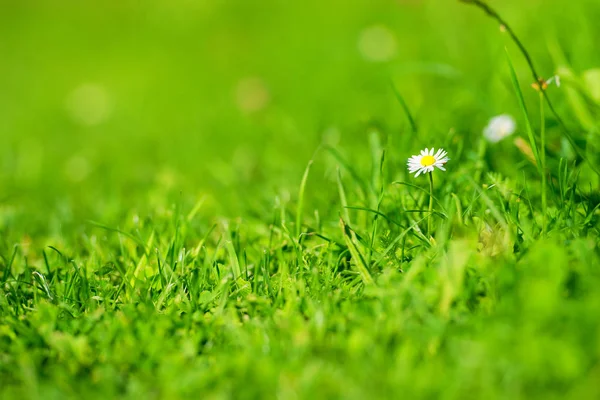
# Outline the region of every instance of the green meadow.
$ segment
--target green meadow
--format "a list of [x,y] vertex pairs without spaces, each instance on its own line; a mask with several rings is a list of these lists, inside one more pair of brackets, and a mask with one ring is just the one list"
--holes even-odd
[[[600,3],[596,0],[489,0],[393,0],[311,1],[243,0],[105,1],[4,1],[0,6],[0,399],[600,399],[600,24]],[[445,149],[449,161],[422,155],[422,149]],[[433,168],[417,175],[406,166],[413,155],[416,169]]]

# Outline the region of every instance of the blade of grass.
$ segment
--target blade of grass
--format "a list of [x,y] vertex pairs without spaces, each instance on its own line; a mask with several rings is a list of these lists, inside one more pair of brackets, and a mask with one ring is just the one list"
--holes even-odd
[[351,223],[351,221],[348,208],[348,204],[346,195],[342,180],[340,167],[338,165],[337,172],[337,181],[338,191],[342,208],[342,213],[345,220],[349,223]]
[[238,281],[237,280],[241,275],[241,269],[239,263],[238,256],[233,244],[233,240],[227,223],[223,224],[225,235],[225,245],[229,258],[232,270],[234,276],[234,280]]
[[12,275],[12,266],[15,260],[18,250],[18,245],[14,245],[12,255],[10,259],[6,264],[3,273],[2,279],[2,283],[5,283],[9,277],[10,276]]
[[417,133],[417,125],[413,116],[406,102],[394,83],[390,78],[390,86],[394,94],[404,113],[407,118],[411,128],[411,133]]
[[514,68],[513,64],[507,49],[505,49],[512,83],[519,103],[519,106],[523,114],[524,119],[525,119],[528,138],[535,158],[538,170],[540,176],[543,175],[539,153],[536,142],[533,129],[531,123],[527,109],[521,89]]
[[296,240],[300,241],[300,236],[302,229],[303,210],[304,204],[304,199],[307,181],[311,167],[314,160],[310,160],[306,168],[302,178],[299,190],[297,210],[296,211]]
[[546,158],[546,148],[545,150],[546,143],[545,120],[544,107],[543,94],[544,93],[540,92],[540,125],[541,147],[541,157],[542,183],[542,236],[546,235],[547,223],[547,181]]
[[344,157],[335,149],[331,147],[325,147],[343,167],[347,170],[354,181],[358,186],[361,192],[361,194],[365,199],[368,193],[367,185],[356,171],[348,161],[344,159]]
[[370,285],[375,283],[369,271],[369,269],[364,257],[360,251],[357,245],[356,237],[352,229],[346,224],[342,218],[340,218],[340,227],[341,227],[344,239],[352,258],[355,262],[362,280],[365,285]]

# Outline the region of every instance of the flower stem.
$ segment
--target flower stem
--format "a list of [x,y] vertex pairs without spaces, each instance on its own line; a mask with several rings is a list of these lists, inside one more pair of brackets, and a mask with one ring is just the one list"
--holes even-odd
[[433,172],[431,172],[427,175],[429,176],[430,190],[429,208],[428,211],[428,225],[427,232],[429,237],[431,237],[432,230],[431,227],[431,221],[433,209]]
[[544,104],[544,100],[543,93],[544,92],[540,91],[540,126],[541,146],[540,157],[541,167],[542,177],[541,175],[542,183],[542,236],[546,235],[547,223],[547,192],[546,188],[547,184],[546,163],[546,144],[545,125]]

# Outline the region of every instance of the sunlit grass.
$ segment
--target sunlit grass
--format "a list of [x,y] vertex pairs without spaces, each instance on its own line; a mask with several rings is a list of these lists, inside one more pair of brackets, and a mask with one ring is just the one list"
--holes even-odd
[[[534,91],[529,66],[511,39],[475,7],[435,1],[392,2],[312,9],[291,5],[151,5],[140,20],[139,11],[114,4],[101,9],[45,10],[46,14],[15,6],[8,11],[14,20],[33,24],[1,24],[9,56],[1,80],[8,94],[0,103],[0,228],[0,398],[453,398],[600,398],[600,290],[598,163],[599,56],[588,48],[600,31],[583,17],[600,13],[597,3],[583,0],[557,15],[549,5],[513,1],[499,9],[546,78],[560,72],[564,84]],[[413,176],[406,168],[408,158],[426,147],[444,148],[451,159],[442,170]],[[40,50],[47,64],[26,57],[34,43],[59,39],[55,52]],[[486,122],[497,115],[510,119],[508,131],[492,132]],[[110,32],[103,23],[112,18],[123,23]],[[97,46],[76,52],[84,39]]]

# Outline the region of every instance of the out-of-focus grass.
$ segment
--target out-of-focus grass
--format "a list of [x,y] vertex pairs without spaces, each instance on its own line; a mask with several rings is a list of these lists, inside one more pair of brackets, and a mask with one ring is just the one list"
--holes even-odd
[[[537,170],[509,139],[487,149],[481,188],[473,183],[481,132],[489,117],[503,113],[521,116],[506,62],[505,46],[513,59],[532,121],[537,121],[538,94],[529,88],[530,73],[515,47],[481,11],[454,1],[383,0],[346,2],[222,1],[108,1],[94,5],[74,1],[14,2],[0,6],[0,396],[15,397],[210,397],[433,397],[464,398],[597,397],[600,297],[594,289],[598,283],[597,177],[573,155],[552,115],[547,118],[549,184],[549,237],[540,241],[540,184]],[[544,78],[560,72],[564,84],[547,92],[572,132],[596,163],[600,101],[600,55],[595,51],[600,7],[595,0],[511,1],[494,4],[525,43]],[[427,198],[419,190],[393,182],[427,185],[406,175],[405,160],[423,146],[449,149],[448,174],[436,174],[435,241],[428,242],[411,227],[422,220]],[[414,133],[391,85],[402,95],[419,129]],[[367,267],[376,284],[365,284],[356,266]],[[313,163],[303,191],[300,182],[310,159]],[[516,135],[527,137],[523,118]],[[340,214],[349,230],[339,230]]]
[[[383,1],[371,2],[290,5],[282,2],[155,2],[143,6],[133,2],[108,2],[95,6],[73,2],[5,5],[0,30],[3,61],[0,65],[3,180],[5,184],[44,190],[39,200],[61,197],[73,183],[86,192],[119,194],[134,185],[145,187],[161,176],[175,175],[189,182],[188,190],[240,190],[264,181],[278,188],[300,173],[318,144],[326,140],[350,149],[362,147],[366,131],[370,125],[401,136],[406,121],[388,85],[391,76],[423,127],[415,142],[425,143],[454,127],[464,138],[474,138],[489,115],[501,111],[516,111],[511,90],[506,78],[502,34],[476,10],[454,2]],[[579,1],[563,13],[559,2],[508,3],[501,8],[549,76],[558,66],[550,60],[549,46],[560,48],[578,73],[596,65],[593,40],[598,31],[591,22],[596,11],[593,2]],[[228,196],[220,196],[219,204],[239,208]],[[398,159],[402,159],[411,151],[398,148]],[[364,55],[387,60],[383,62],[369,62]],[[373,33],[373,27],[384,27],[383,34]],[[91,91],[77,92],[93,84]],[[577,21],[578,30],[569,29]]]

